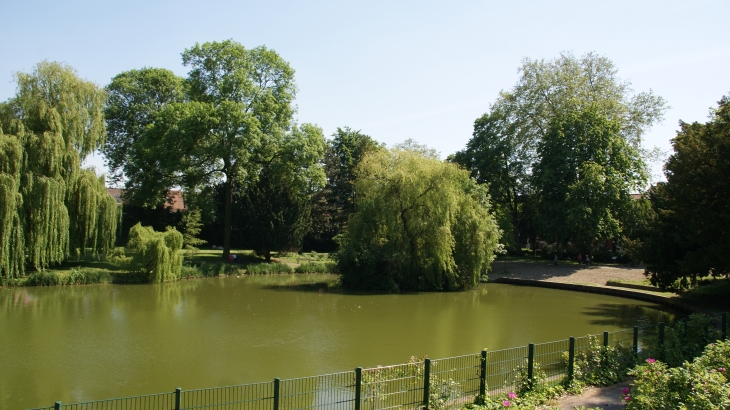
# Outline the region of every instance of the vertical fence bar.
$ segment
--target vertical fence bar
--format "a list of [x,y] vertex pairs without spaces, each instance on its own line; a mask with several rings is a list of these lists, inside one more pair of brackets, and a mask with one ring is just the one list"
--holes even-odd
[[534,362],[534,345],[535,344],[531,343],[528,346],[528,379],[531,387],[532,389]]
[[431,360],[426,357],[424,367],[424,388],[423,397],[424,409],[428,410],[429,404],[430,380],[430,374]]
[[279,377],[274,379],[273,398],[273,410],[279,410],[280,398],[280,381]]
[[639,332],[639,328],[638,326],[634,326],[633,337],[633,345],[634,353],[637,357],[638,356],[638,352],[639,344],[638,346]]
[[604,347],[608,347],[609,343],[609,332],[605,331],[603,333],[603,345]]
[[175,391],[175,405],[174,409],[177,410],[181,410],[181,392],[182,392],[181,388],[176,388]]
[[356,374],[355,397],[355,410],[360,410],[361,406],[361,400],[362,378],[362,368],[358,366],[355,370]]
[[486,349],[481,352],[480,384],[479,391],[480,396],[486,397],[486,392],[487,362],[487,351]]
[[722,326],[721,332],[721,336],[723,340],[727,339],[727,312],[723,312],[721,316],[721,328]]
[[575,351],[575,338],[571,336],[569,339],[569,349],[568,372],[568,379],[571,383],[574,378]]
[[62,401],[56,401],[54,404],[54,410],[61,410],[62,405]]

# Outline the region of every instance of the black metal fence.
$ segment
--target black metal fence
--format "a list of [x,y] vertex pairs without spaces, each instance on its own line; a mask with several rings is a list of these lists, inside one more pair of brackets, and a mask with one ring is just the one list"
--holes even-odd
[[[195,409],[278,410],[302,409],[307,410],[382,410],[396,408],[436,410],[471,403],[480,395],[489,396],[515,390],[519,383],[536,378],[535,372],[541,373],[538,383],[554,385],[573,377],[576,357],[589,352],[599,342],[604,346],[621,346],[627,354],[637,357],[643,349],[645,332],[638,327],[628,329],[551,342],[440,359],[414,358],[404,364],[371,368],[358,368],[353,371],[308,377],[242,385],[191,390],[177,389],[173,392],[69,404],[58,402],[51,406],[32,410],[191,410]],[[727,338],[726,314],[722,314],[721,338]],[[660,324],[656,336],[661,344],[664,325]]]

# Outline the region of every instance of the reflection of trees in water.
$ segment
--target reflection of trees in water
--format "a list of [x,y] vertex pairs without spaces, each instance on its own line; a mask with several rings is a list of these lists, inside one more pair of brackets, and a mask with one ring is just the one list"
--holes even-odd
[[595,318],[589,323],[599,325],[608,325],[617,326],[623,328],[629,328],[635,326],[643,327],[652,326],[662,321],[667,322],[675,319],[679,314],[675,313],[672,309],[658,305],[649,305],[621,304],[617,303],[615,304],[601,304],[585,308],[583,314]]

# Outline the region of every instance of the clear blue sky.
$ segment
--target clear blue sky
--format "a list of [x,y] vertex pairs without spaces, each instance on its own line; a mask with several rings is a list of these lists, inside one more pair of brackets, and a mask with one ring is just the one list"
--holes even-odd
[[[730,1],[450,1],[206,1],[5,1],[0,2],[0,45],[0,101],[15,94],[12,72],[29,71],[42,59],[67,62],[83,77],[104,87],[119,72],[145,67],[163,67],[185,76],[179,53],[199,42],[233,39],[248,47],[264,45],[277,51],[296,70],[298,121],[316,123],[330,136],[338,126],[350,126],[390,145],[411,138],[437,149],[443,157],[463,148],[471,135],[473,121],[487,110],[500,91],[515,85],[521,58],[553,59],[562,51],[571,51],[577,56],[592,51],[607,56],[617,65],[620,77],[631,81],[636,91],[652,89],[672,105],[664,121],[645,136],[645,146],[668,150],[679,121],[706,121],[708,108],[730,91],[730,33]],[[99,155],[89,163],[101,165]]]

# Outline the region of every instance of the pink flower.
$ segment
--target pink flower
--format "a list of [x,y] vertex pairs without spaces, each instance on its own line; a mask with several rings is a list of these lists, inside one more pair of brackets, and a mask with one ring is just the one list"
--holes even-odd
[[622,394],[625,396],[629,393],[629,389],[630,388],[626,387],[622,390]]
[[646,361],[650,364],[652,364],[656,362],[656,360],[652,358],[648,358]]
[[514,399],[518,396],[513,392],[509,392],[508,394],[508,398],[510,399]]
[[507,400],[503,401],[504,408],[505,407],[509,407],[511,404],[512,403],[508,400]]
[[718,371],[722,372],[726,372],[726,369],[723,367],[721,367],[717,369]]
[[630,396],[628,395],[624,397],[624,401],[628,401],[630,400]]

